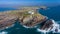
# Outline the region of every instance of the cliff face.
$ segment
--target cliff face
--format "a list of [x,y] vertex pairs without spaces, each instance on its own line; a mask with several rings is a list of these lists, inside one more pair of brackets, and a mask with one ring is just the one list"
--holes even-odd
[[30,14],[25,16],[25,13],[24,16],[23,15],[22,19],[20,19],[21,24],[25,24],[23,25],[30,27],[37,25],[40,21],[40,24],[43,20],[44,22],[46,17],[38,13],[33,13],[35,14]]

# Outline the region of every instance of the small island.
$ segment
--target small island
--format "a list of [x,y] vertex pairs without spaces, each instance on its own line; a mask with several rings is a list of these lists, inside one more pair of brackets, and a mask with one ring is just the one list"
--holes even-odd
[[[12,25],[18,20],[22,26],[25,26],[29,28],[34,28],[35,26],[44,22],[47,21],[48,17],[45,16],[37,12],[39,11],[36,9],[40,9],[40,7],[21,7],[20,9],[16,10],[12,10],[8,11],[0,12],[0,31],[2,28],[2,30],[7,28],[5,27],[10,27]],[[39,26],[40,29],[44,30],[45,28],[49,28],[51,24],[52,26],[53,22],[49,22],[52,20],[48,21],[48,23],[46,23],[40,28]],[[46,27],[46,25],[47,25],[47,26]]]

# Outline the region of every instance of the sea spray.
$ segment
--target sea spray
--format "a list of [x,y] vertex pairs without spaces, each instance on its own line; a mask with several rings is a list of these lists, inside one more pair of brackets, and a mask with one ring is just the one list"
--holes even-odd
[[52,29],[50,28],[47,30],[42,30],[38,28],[37,29],[38,32],[43,32],[45,34],[48,32],[51,32],[52,30],[52,33],[60,33],[59,24],[57,23],[53,20],[52,19],[53,25],[52,24],[53,28]]
[[7,34],[9,33],[5,31],[1,31],[3,32],[0,32],[0,34]]

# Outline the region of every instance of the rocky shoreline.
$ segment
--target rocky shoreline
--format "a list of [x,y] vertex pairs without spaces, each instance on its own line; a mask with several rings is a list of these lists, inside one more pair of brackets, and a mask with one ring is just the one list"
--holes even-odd
[[[30,28],[33,28],[37,25],[43,23],[43,25],[38,28],[41,30],[48,30],[50,27],[50,31],[53,27],[53,23],[54,24],[51,19],[49,21],[48,19],[46,16],[42,15],[41,14],[37,12],[37,8],[33,7],[35,8],[29,7],[31,8],[27,7],[28,8],[25,7],[19,10],[10,11],[6,12],[0,12],[0,29],[4,29],[9,26],[10,26],[15,23],[17,19],[19,19],[17,20],[21,23],[20,24]],[[46,21],[47,19],[48,21]],[[44,22],[45,21],[47,22]]]

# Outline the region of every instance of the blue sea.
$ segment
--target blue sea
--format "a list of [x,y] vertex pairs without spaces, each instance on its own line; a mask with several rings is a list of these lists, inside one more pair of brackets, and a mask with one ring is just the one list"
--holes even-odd
[[[37,28],[24,28],[22,25],[21,26],[17,20],[13,27],[0,31],[0,34],[45,34],[41,32],[39,32],[35,29]],[[42,10],[44,9],[39,9],[38,12],[41,13],[41,14],[46,16],[50,18],[50,19],[54,19],[54,20],[58,22],[56,23],[60,23],[60,6],[57,6],[53,7],[47,7],[50,9]],[[0,11],[2,12],[12,10],[17,10],[14,8],[10,8],[6,7],[8,8],[2,8],[1,6]],[[48,32],[50,33],[45,33],[48,34],[60,34],[60,33],[56,33]]]

